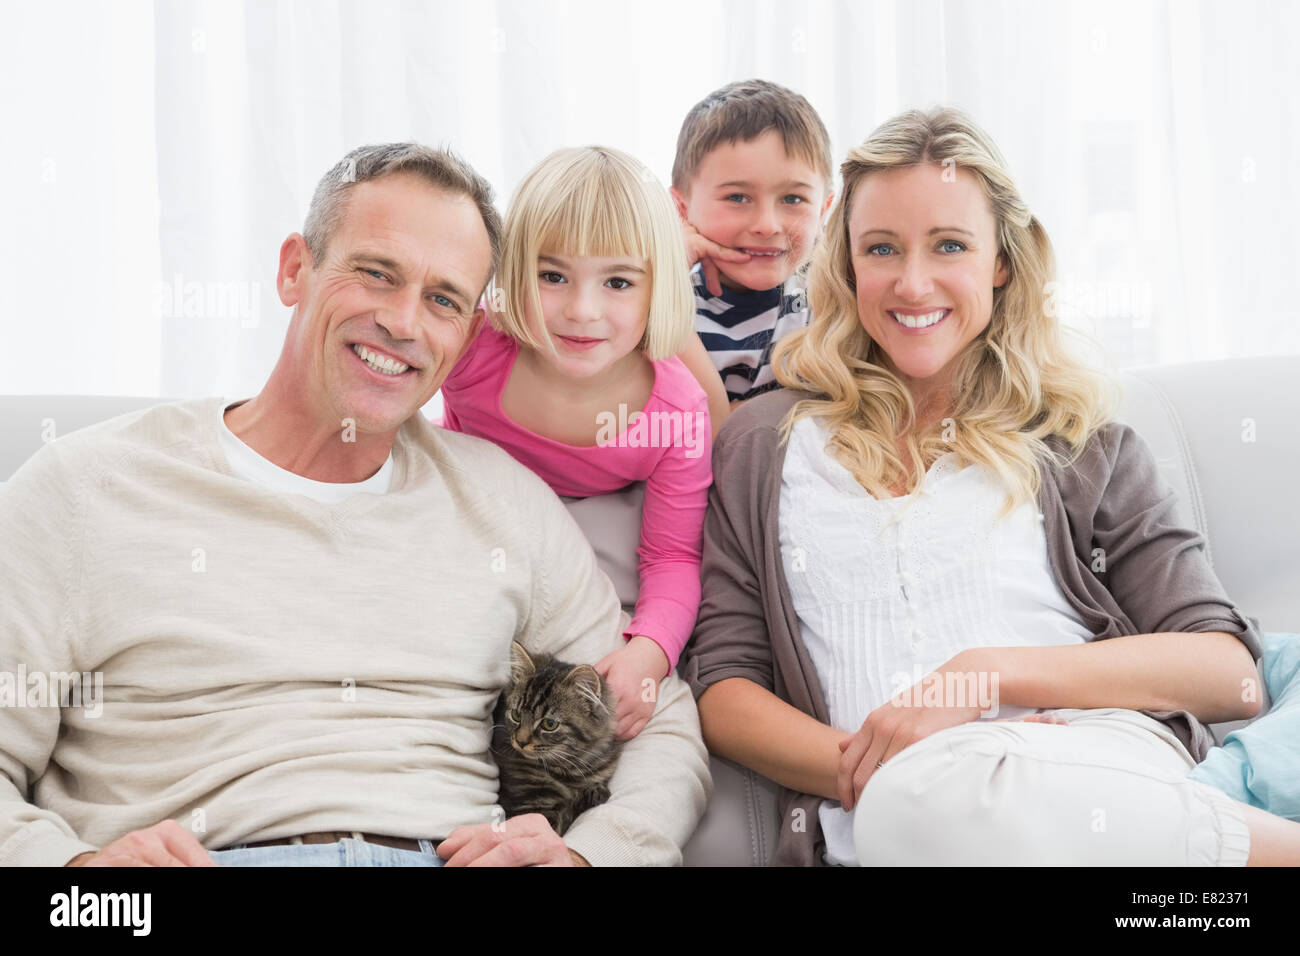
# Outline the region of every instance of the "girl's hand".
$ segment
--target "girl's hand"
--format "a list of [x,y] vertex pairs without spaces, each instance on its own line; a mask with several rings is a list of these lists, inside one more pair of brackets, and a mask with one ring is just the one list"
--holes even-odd
[[[880,766],[912,744],[939,731],[978,719],[985,708],[978,700],[966,707],[967,701],[944,702],[945,672],[954,667],[955,659],[913,686],[901,692],[870,713],[858,732],[840,742],[841,759],[837,781],[840,801],[845,811],[852,810],[870,778]],[[931,702],[937,699],[941,702],[938,706]]]
[[596,663],[595,668],[609,686],[616,699],[616,737],[620,740],[630,740],[640,732],[653,714],[657,701],[658,684],[669,671],[668,657],[656,642],[645,636],[634,636],[620,649],[611,653]]
[[740,263],[748,262],[751,258],[749,254],[718,244],[701,235],[691,223],[683,221],[683,235],[687,251],[688,269],[697,262],[701,263],[706,286],[711,294],[717,296],[722,294],[722,287],[716,261]]

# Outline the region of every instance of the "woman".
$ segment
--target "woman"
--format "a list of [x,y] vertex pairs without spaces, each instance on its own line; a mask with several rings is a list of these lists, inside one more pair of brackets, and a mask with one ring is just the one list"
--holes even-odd
[[1259,634],[1222,591],[1196,533],[1180,527],[1150,452],[1132,430],[1111,420],[1117,397],[1108,383],[1069,358],[1045,293],[1053,271],[1050,241],[1021,200],[994,143],[959,110],[903,113],[877,130],[842,165],[843,190],[809,277],[812,324],[781,343],[772,363],[784,388],[736,410],[714,447],[714,488],[705,529],[702,606],[687,668],[710,749],[787,786],[776,862],[785,864],[1116,863],[1233,865],[1300,859],[1300,828],[1184,777],[1214,742],[1204,724],[1255,716]]

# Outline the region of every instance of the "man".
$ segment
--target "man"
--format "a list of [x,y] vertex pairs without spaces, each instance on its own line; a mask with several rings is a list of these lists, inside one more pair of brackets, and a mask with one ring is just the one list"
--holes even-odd
[[208,851],[228,848],[221,862],[316,861],[323,849],[345,865],[391,851],[412,864],[675,864],[707,801],[710,779],[691,693],[673,676],[662,685],[655,718],[623,751],[609,801],[578,818],[562,840],[539,815],[501,821],[489,744],[492,705],[508,675],[510,641],[575,662],[595,662],[618,645],[620,604],[575,523],[543,482],[488,442],[434,428],[419,413],[451,369],[483,315],[476,304],[497,262],[501,227],[487,183],[454,156],[411,143],[355,149],[321,180],[304,228],[281,245],[277,292],[293,313],[280,358],[262,392],[241,404],[210,399],[163,405],[74,433],[42,449],[12,477],[0,502],[0,669],[48,676],[102,673],[104,697],[92,707],[0,705],[0,864],[213,865]]

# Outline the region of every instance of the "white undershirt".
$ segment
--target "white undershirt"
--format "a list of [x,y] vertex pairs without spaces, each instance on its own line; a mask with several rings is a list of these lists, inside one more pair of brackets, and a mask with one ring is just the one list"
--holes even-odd
[[225,423],[225,411],[239,403],[220,403],[218,412],[219,424],[218,432],[220,444],[234,475],[282,493],[303,495],[319,503],[328,505],[337,504],[358,493],[386,494],[389,490],[393,468],[392,452],[376,473],[363,481],[351,483],[334,483],[315,481],[279,467],[259,454],[235,435]]
[[[1005,519],[997,520],[1006,496],[995,475],[983,465],[960,468],[955,454],[942,455],[927,472],[920,494],[877,500],[825,448],[830,435],[819,421],[805,417],[794,425],[784,463],[779,506],[780,543],[785,574],[799,622],[800,636],[815,665],[833,727],[856,732],[871,712],[967,648],[982,646],[1034,646],[1079,644],[1093,635],[1063,596],[1050,567],[1043,521],[1033,504],[1024,504]],[[819,812],[827,844],[827,863],[856,866],[851,816],[829,799]],[[973,704],[986,706],[997,690],[990,675],[975,675]],[[990,718],[1024,715],[1033,709],[1006,706],[982,716]]]

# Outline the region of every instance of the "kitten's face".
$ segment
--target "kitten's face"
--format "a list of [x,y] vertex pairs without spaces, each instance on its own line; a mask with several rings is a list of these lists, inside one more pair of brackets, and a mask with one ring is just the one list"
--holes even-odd
[[590,752],[593,742],[612,736],[613,726],[610,708],[604,698],[601,678],[590,665],[575,666],[538,657],[536,663],[516,642],[512,648],[511,682],[503,699],[503,723],[507,743],[526,758],[548,761],[552,758],[573,770],[572,763]]

